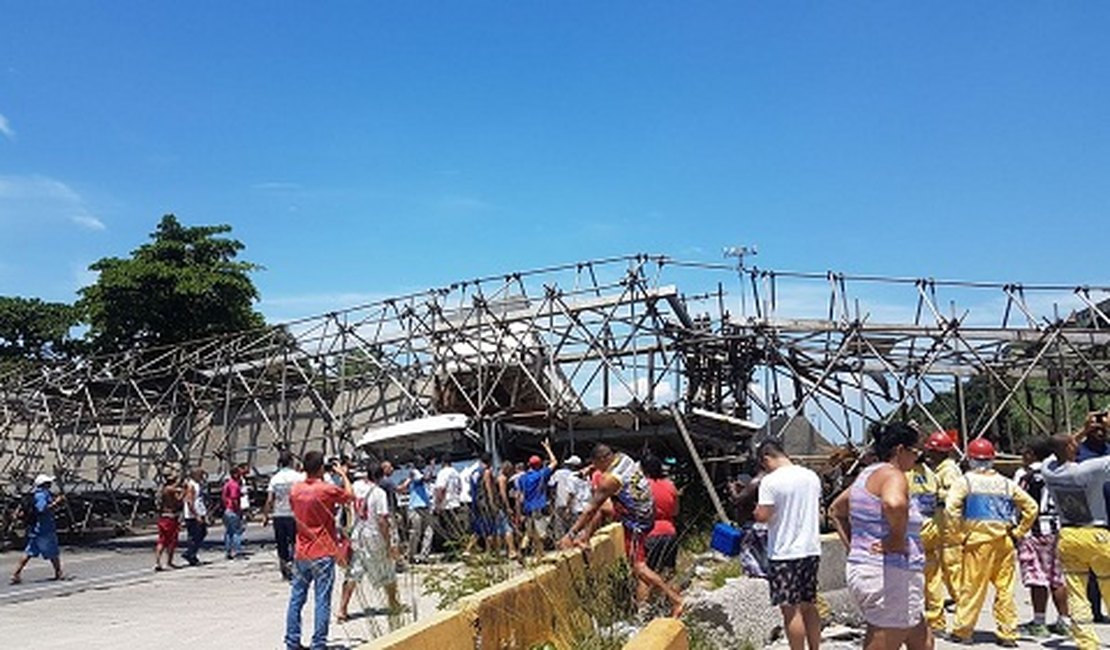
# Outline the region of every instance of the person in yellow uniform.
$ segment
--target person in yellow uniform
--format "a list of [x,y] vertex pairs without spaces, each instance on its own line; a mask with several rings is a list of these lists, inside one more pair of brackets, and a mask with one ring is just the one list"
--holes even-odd
[[949,601],[954,603],[959,595],[959,578],[962,559],[962,545],[958,537],[946,535],[947,519],[944,508],[948,492],[954,484],[962,479],[963,475],[956,457],[958,453],[953,436],[943,431],[937,431],[930,435],[925,444],[926,458],[936,477],[938,506],[935,518],[941,543],[940,558],[943,584],[947,591]]
[[[970,470],[949,489],[946,501],[946,513],[949,519],[949,534],[956,534],[963,538],[963,565],[951,640],[969,644],[989,586],[993,585],[996,593],[993,607],[998,645],[1016,648],[1018,619],[1014,596],[1016,559],[1014,539],[1022,538],[1031,530],[1038,514],[1037,503],[1013,481],[992,469],[996,451],[989,440],[980,438],[971,442],[967,448]],[[1018,524],[1014,525],[1015,515],[1019,515]]]
[[1092,611],[1086,592],[1088,571],[1092,571],[1098,579],[1105,604],[1110,608],[1110,520],[1107,513],[1107,504],[1103,496],[1103,484],[1110,480],[1110,456],[1076,462],[1080,440],[1097,427],[1106,427],[1110,418],[1105,412],[1090,414],[1083,430],[1075,437],[1066,434],[1053,437],[1052,444],[1056,459],[1041,467],[1044,480],[1057,505],[1061,524],[1057,549],[1064,571],[1068,597],[1068,608],[1072,617],[1072,633],[1080,650],[1096,650],[1101,643],[1092,625]]
[[921,531],[921,538],[924,555],[925,611],[925,619],[935,633],[946,631],[947,623],[944,609],[945,595],[941,557],[944,546],[938,519],[943,511],[943,507],[938,507],[938,494],[939,484],[935,474],[922,459],[918,459],[912,468],[906,472],[910,498],[916,505],[923,519]]

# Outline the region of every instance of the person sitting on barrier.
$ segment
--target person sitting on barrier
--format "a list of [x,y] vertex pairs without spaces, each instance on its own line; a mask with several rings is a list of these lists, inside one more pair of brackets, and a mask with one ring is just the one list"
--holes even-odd
[[587,547],[589,538],[601,523],[603,506],[611,502],[625,532],[625,550],[631,564],[634,576],[662,592],[671,602],[671,616],[676,617],[682,615],[683,607],[681,595],[647,565],[644,538],[654,525],[654,505],[650,486],[638,463],[626,454],[614,451],[606,445],[598,444],[593,450],[592,465],[601,474],[589,505],[558,544],[560,548]]
[[922,540],[923,516],[919,509],[919,502],[911,499],[907,473],[915,466],[919,453],[919,433],[907,424],[896,423],[882,427],[876,434],[873,448],[879,461],[864,468],[852,485],[838,495],[829,508],[830,516],[842,542],[848,550],[846,572],[848,589],[867,622],[864,650],[881,650],[905,646],[911,650],[926,650],[934,647],[933,633],[925,616],[925,555]]
[[1093,572],[1099,580],[1104,601],[1110,610],[1110,564],[1110,520],[1106,501],[1103,497],[1103,484],[1110,480],[1110,456],[1076,462],[1080,440],[1097,427],[1106,426],[1104,414],[1090,414],[1084,427],[1076,436],[1063,435],[1053,436],[1052,443],[1056,460],[1041,467],[1044,480],[1057,505],[1061,526],[1058,538],[1058,552],[1064,569],[1069,611],[1072,617],[1072,632],[1080,650],[1093,650],[1099,647],[1099,639],[1092,626],[1093,618],[1086,591],[1088,573]]

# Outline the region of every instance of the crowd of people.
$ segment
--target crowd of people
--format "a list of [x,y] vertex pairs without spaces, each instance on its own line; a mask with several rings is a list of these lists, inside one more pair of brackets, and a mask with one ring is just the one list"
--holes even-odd
[[[826,513],[847,550],[845,571],[848,587],[867,624],[865,650],[906,646],[912,650],[932,649],[936,634],[968,645],[990,587],[994,590],[993,614],[998,645],[1013,648],[1019,636],[1071,635],[1081,650],[1099,647],[1093,627],[1101,598],[1110,595],[1110,523],[1106,511],[1110,487],[1109,417],[1092,412],[1080,432],[1032,440],[1023,452],[1023,466],[1011,479],[995,470],[995,447],[985,437],[970,441],[964,454],[951,435],[940,431],[925,437],[913,426],[898,423],[881,426],[854,482],[831,502]],[[401,611],[396,575],[407,566],[431,561],[436,548],[448,559],[479,550],[511,561],[557,548],[587,547],[592,533],[606,521],[620,521],[640,603],[656,589],[669,601],[674,617],[683,613],[682,596],[667,578],[675,566],[679,493],[659,459],[648,455],[639,460],[598,443],[587,464],[573,454],[560,463],[546,439],[542,456],[496,465],[488,452],[460,470],[456,464],[418,458],[399,473],[389,461],[366,463],[359,467],[312,450],[298,464],[290,452],[282,452],[262,509],[264,526],[272,524],[281,575],[291,582],[285,640],[288,648],[301,648],[301,615],[310,587],[316,592],[312,648],[325,646],[331,614],[331,597],[337,564],[343,571],[337,620],[347,620],[352,596],[360,582],[382,590],[390,613]],[[755,450],[759,474],[741,477],[732,487],[739,520],[745,525],[740,557],[747,574],[768,579],[771,602],[780,608],[791,650],[817,649],[821,624],[817,608],[822,484],[816,473],[793,462],[778,441],[769,438]],[[196,565],[209,520],[205,473],[197,468],[182,480],[170,476],[160,492],[155,570],[171,567],[183,518],[188,541],[183,558]],[[24,508],[29,511],[27,548],[10,581],[17,583],[28,560],[38,556],[53,562],[56,579],[63,577],[52,511],[63,499],[51,493],[52,477],[40,474]],[[221,489],[225,556],[233,560],[241,551],[243,523],[250,507],[245,464],[233,469]],[[1017,574],[1031,595],[1034,619],[1019,626],[1014,594]],[[1057,621],[1046,623],[1048,601],[1056,606]]]
[[[990,587],[994,590],[993,612],[996,641],[1001,647],[1015,647],[1020,635],[1036,638],[1069,633],[1081,650],[1093,650],[1100,645],[1092,624],[1094,617],[1088,585],[1092,580],[1110,594],[1110,536],[1105,493],[1110,484],[1110,453],[1106,448],[1107,416],[1092,412],[1081,431],[1031,441],[1023,453],[1024,466],[1012,479],[995,470],[996,450],[989,440],[979,437],[966,447],[966,472],[960,469],[957,443],[943,431],[923,439],[917,429],[900,423],[883,427],[874,437],[873,460],[829,507],[829,516],[848,551],[846,573],[849,588],[868,625],[864,648],[931,648],[938,634],[960,644],[968,644]],[[1018,573],[1033,602],[1034,619],[1019,626],[1014,592]],[[1050,596],[1057,609],[1057,622],[1047,626],[1045,613]]]
[[[654,588],[668,598],[673,616],[682,613],[682,599],[666,578],[675,570],[679,491],[665,475],[663,462],[649,455],[639,461],[598,444],[588,464],[573,454],[560,463],[547,440],[541,445],[546,458],[534,454],[523,463],[503,462],[497,466],[489,452],[463,468],[435,457],[418,458],[398,472],[390,461],[353,464],[344,458],[326,459],[320,451],[308,451],[299,462],[289,451],[280,452],[277,471],[269,478],[261,514],[264,526],[272,526],[280,574],[291,583],[284,642],[287,648],[300,648],[302,612],[310,589],[315,593],[311,648],[325,648],[332,613],[331,602],[338,567],[342,572],[336,621],[345,622],[351,615],[351,600],[360,583],[382,591],[390,616],[403,610],[397,587],[397,573],[406,567],[480,551],[513,562],[558,548],[586,547],[593,532],[606,521],[619,521],[625,529],[626,550],[637,583],[636,600],[645,604]],[[199,554],[213,516],[207,496],[208,475],[198,468],[181,477],[168,475],[155,497],[158,514],[154,571],[178,568],[174,561],[183,520],[187,542],[182,557],[191,565],[201,564]],[[53,478],[41,474],[26,502],[28,546],[10,581],[18,584],[24,566],[32,557],[43,557],[53,563],[57,580],[63,577],[53,513],[65,497],[52,495]],[[218,504],[224,529],[223,552],[228,561],[242,556],[244,527],[251,514],[249,465],[235,465],[220,487]]]

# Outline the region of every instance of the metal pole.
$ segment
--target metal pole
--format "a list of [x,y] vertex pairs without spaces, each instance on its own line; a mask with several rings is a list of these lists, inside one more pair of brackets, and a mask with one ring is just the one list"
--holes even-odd
[[701,479],[708,493],[719,520],[726,523],[730,521],[712,482],[689,433],[683,418],[677,407],[672,404],[670,408],[674,421],[682,436]]

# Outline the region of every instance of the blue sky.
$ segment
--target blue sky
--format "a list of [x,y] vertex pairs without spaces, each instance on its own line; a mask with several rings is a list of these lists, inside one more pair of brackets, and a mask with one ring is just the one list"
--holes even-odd
[[365,297],[428,287],[463,278],[642,250],[718,262],[724,245],[757,243],[761,267],[1026,281],[1105,282],[1110,196],[1110,5],[1103,3],[747,3],[731,2],[179,3],[3,2],[0,34],[0,294],[72,300],[92,261],[139,246],[164,212],[191,224],[230,223],[247,246],[244,257],[267,267],[256,276],[266,314],[276,318],[326,311]]

